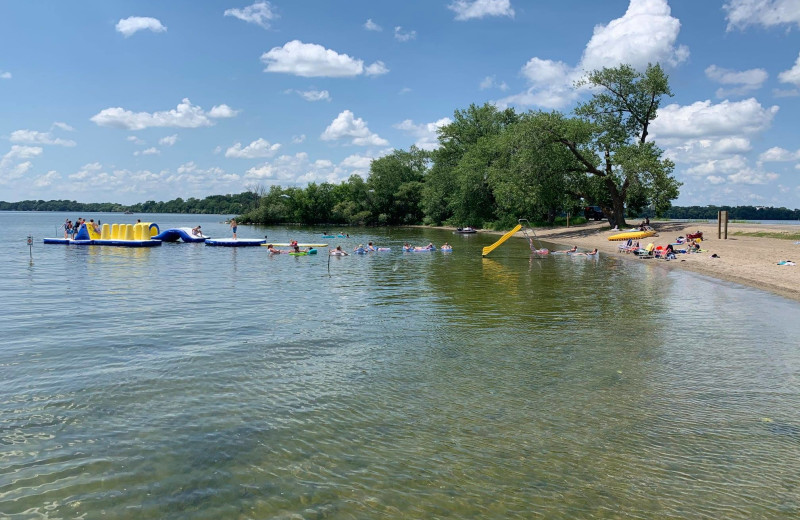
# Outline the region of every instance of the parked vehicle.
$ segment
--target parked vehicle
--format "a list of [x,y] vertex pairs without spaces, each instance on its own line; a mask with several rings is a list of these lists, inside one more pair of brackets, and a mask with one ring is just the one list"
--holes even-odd
[[588,206],[584,208],[584,215],[587,220],[593,220],[598,221],[606,218],[602,209],[598,206]]

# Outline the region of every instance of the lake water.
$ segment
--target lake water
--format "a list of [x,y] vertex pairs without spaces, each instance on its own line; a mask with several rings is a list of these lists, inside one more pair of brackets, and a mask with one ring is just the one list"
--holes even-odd
[[[687,273],[614,258],[531,257],[525,241],[512,238],[484,259],[479,251],[498,237],[422,229],[347,229],[352,238],[328,241],[350,249],[369,240],[392,249],[389,253],[348,257],[268,255],[265,248],[226,248],[179,243],[144,249],[42,245],[68,215],[57,213],[0,213],[0,292],[6,302],[0,320],[0,518],[260,519],[531,518],[797,518],[800,514],[800,304],[759,291]],[[164,228],[201,224],[208,235],[230,236],[222,216],[82,214],[106,222],[152,221]],[[239,227],[239,237],[320,242],[321,229]],[[454,253],[400,253],[402,242],[451,242]],[[31,262],[26,235],[34,236]]]

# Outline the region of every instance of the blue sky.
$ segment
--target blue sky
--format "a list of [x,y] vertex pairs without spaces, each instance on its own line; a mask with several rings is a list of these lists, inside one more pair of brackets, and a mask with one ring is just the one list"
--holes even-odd
[[366,177],[371,159],[414,145],[436,147],[436,127],[448,123],[455,110],[488,102],[522,111],[543,109],[569,111],[589,94],[573,90],[572,85],[587,70],[626,63],[642,69],[650,62],[661,62],[669,74],[675,96],[665,101],[650,134],[676,163],[675,176],[684,183],[677,205],[742,204],[800,207],[800,107],[800,0],[563,0],[559,2],[508,0],[303,1],[135,1],[0,0],[0,200],[59,199],[129,203],[241,192],[254,185],[304,186],[309,182],[340,182],[355,173]]

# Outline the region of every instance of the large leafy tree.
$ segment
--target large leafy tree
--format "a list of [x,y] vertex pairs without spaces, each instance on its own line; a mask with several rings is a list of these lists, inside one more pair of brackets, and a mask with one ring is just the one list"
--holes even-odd
[[498,155],[492,144],[494,138],[500,135],[507,126],[517,121],[518,115],[511,109],[500,110],[495,106],[487,103],[482,106],[472,105],[465,110],[457,110],[454,114],[453,122],[439,129],[440,146],[433,154],[434,165],[426,176],[422,197],[422,206],[428,223],[439,224],[446,221],[462,225],[479,225],[485,220],[494,218],[494,201],[489,182],[489,168]]
[[639,72],[626,64],[615,68],[605,68],[591,72],[577,86],[590,86],[595,92],[591,99],[575,108],[577,119],[569,120],[555,116],[547,131],[573,155],[574,163],[568,171],[587,178],[574,183],[583,197],[600,205],[614,223],[621,225],[625,224],[625,207],[629,194],[637,196],[632,201],[636,206],[652,203],[662,212],[669,207],[669,201],[677,196],[680,184],[671,175],[675,164],[662,157],[662,150],[647,140],[650,125],[655,118],[663,96],[672,96],[667,76],[659,65],[649,65],[644,72]]
[[422,211],[420,207],[423,180],[429,164],[429,153],[412,145],[409,151],[397,150],[388,155],[372,161],[369,176],[366,182],[367,192],[365,196],[373,216],[379,224],[416,224],[422,220]]

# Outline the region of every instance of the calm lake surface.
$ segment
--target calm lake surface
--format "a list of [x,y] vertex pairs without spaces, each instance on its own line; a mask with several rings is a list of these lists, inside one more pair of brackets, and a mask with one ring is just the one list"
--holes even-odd
[[[324,241],[350,249],[368,241],[393,248],[389,253],[348,257],[268,255],[265,247],[229,248],[177,243],[144,249],[42,245],[68,216],[131,224],[138,217],[165,228],[200,225],[212,237],[231,235],[221,216],[30,213],[0,212],[0,293],[4,300],[0,329],[0,518],[260,519],[529,518],[797,518],[800,514],[800,303],[696,275],[613,258],[531,257],[525,241],[512,238],[483,260],[479,251],[498,237],[422,229],[348,229],[349,238]],[[323,229],[239,227],[239,237],[320,242]],[[400,253],[402,242],[419,244],[451,242],[454,253]],[[33,235],[32,262],[25,236]]]

